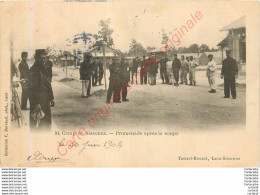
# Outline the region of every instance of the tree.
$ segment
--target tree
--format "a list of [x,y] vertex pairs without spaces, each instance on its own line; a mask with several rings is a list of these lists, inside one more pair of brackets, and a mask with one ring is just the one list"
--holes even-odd
[[129,52],[127,53],[131,56],[139,56],[146,55],[147,53],[147,52],[141,44],[142,43],[138,43],[135,39],[131,39],[130,48]]
[[210,51],[210,49],[206,44],[202,44],[199,48],[199,51],[202,52],[206,52]]
[[149,52],[153,50],[157,48],[149,46],[145,49]]
[[105,86],[105,90],[107,90],[106,76],[106,65],[105,50],[105,46],[110,47],[112,47],[114,44],[113,38],[112,37],[113,29],[110,28],[111,19],[110,18],[106,20],[100,20],[100,24],[99,25],[101,29],[99,30],[97,34],[94,34],[95,43],[94,43],[92,47],[95,48],[95,47],[102,48],[103,52],[104,62],[104,69],[105,71],[103,71],[104,73]]
[[114,44],[114,42],[112,37],[113,29],[110,28],[111,19],[110,18],[106,20],[100,20],[100,24],[99,25],[101,29],[99,30],[97,34],[94,34],[95,43],[94,43],[92,47],[100,47],[105,46],[112,47]]
[[161,44],[165,45],[168,41],[169,39],[164,29],[162,29],[162,40]]
[[189,46],[188,51],[190,53],[198,53],[199,51],[199,45],[197,44],[193,44]]

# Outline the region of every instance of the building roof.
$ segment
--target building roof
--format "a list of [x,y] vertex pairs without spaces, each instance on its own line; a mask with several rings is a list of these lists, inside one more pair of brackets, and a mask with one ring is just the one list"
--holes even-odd
[[225,47],[225,46],[229,45],[228,35],[227,37],[223,39],[220,43],[217,44],[217,46]]
[[246,17],[244,16],[242,16],[242,17],[238,19],[230,24],[221,29],[220,31],[225,31],[234,29],[245,28],[246,26],[246,19],[245,21]]

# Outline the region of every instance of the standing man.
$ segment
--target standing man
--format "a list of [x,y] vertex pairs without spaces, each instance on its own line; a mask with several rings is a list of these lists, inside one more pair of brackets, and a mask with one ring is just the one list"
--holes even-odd
[[183,54],[181,57],[181,71],[180,75],[181,77],[181,81],[180,85],[181,84],[185,83],[187,86],[187,75],[189,68],[189,66],[187,60],[186,61]]
[[30,72],[29,67],[27,63],[28,52],[22,52],[21,54],[21,58],[22,58],[21,62],[18,67],[20,72],[20,80],[24,80],[21,82],[22,88],[21,106],[22,111],[23,110],[29,110],[29,108],[27,108],[27,102],[29,98],[29,86]]
[[198,65],[198,64],[194,59],[193,61],[193,56],[190,56],[189,67],[190,81],[190,85],[192,85],[196,86],[196,77],[195,72],[196,74],[196,68]]
[[37,49],[35,52],[35,62],[33,66],[31,67],[30,72],[30,104],[31,102],[30,117],[31,127],[37,129],[51,130],[51,107],[54,107],[54,99],[53,92],[50,80],[48,77],[48,74],[46,70],[46,56],[45,49]]
[[135,77],[135,81],[137,85],[137,76],[138,62],[138,57],[135,57],[133,60],[132,75],[132,77]]
[[167,74],[169,82],[167,83],[170,85],[172,85],[174,83],[173,79],[174,81],[173,76],[172,62],[171,58],[170,60],[167,60],[166,66],[167,70]]
[[208,80],[211,90],[208,92],[212,93],[216,93],[215,77],[216,71],[216,63],[213,59],[213,55],[211,54],[209,54],[208,57],[209,61],[207,66],[206,75],[208,78]]
[[46,69],[48,77],[52,83],[52,71],[53,63],[49,60],[49,56],[47,56],[46,59]]
[[126,62],[124,57],[122,57],[119,69],[120,86],[120,90],[122,94],[122,101],[130,101],[126,98],[127,96],[127,87],[129,86],[128,83],[129,82],[128,77],[128,63]]
[[86,53],[84,56],[84,60],[80,65],[80,70],[79,68],[80,74],[80,80],[82,80],[82,92],[81,97],[84,98],[88,98],[90,95],[91,76],[92,67],[91,66],[91,61],[92,57],[91,53]]
[[236,90],[235,81],[238,77],[238,67],[236,61],[236,60],[231,57],[231,50],[226,50],[226,53],[227,57],[223,62],[221,73],[221,78],[223,79],[224,77],[224,94],[225,94],[224,98],[229,98],[230,96],[230,90],[233,99],[236,99]]
[[103,76],[104,71],[103,70],[103,64],[100,58],[97,60],[98,73],[98,77],[99,85],[101,85],[101,83]]
[[107,103],[110,103],[112,95],[113,93],[113,102],[120,103],[121,103],[120,98],[119,80],[119,64],[116,58],[113,58],[112,64],[109,65],[110,76],[109,81],[109,86],[107,94]]
[[144,84],[147,84],[147,73],[148,75],[146,68],[145,67],[146,61],[145,56],[143,56],[143,60],[141,62],[140,78],[140,82],[142,86],[144,82]]
[[181,63],[179,59],[177,58],[177,54],[174,54],[174,59],[172,63],[172,66],[174,78],[176,83],[174,84],[177,88],[179,85],[179,72],[181,67]]
[[167,73],[166,68],[167,59],[166,61],[166,55],[162,57],[160,61],[160,75],[162,80],[162,84],[168,84],[169,82]]
[[96,86],[97,84],[98,75],[98,71],[97,60],[95,60],[97,59],[93,60],[92,69],[93,67],[92,72],[92,86]]
[[158,70],[158,60],[155,54],[151,57],[151,70],[152,78],[151,76],[152,80],[152,85],[156,85],[156,81]]

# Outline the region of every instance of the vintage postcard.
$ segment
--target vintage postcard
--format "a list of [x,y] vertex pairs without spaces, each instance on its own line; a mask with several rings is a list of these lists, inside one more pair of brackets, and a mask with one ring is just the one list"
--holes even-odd
[[255,1],[209,1],[155,2],[151,1],[133,2],[74,2],[70,1],[56,2],[26,1],[22,2],[0,2],[0,9],[0,70],[1,88],[1,167],[254,167],[259,165],[259,3]]

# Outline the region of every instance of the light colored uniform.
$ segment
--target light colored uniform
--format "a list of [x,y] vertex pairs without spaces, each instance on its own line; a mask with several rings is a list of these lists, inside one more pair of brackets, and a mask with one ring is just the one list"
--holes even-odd
[[209,61],[207,66],[206,75],[208,77],[208,81],[211,88],[211,89],[216,90],[215,80],[216,68],[217,70],[216,66],[216,62],[213,60],[211,61]]
[[169,84],[172,84],[176,81],[175,80],[173,76],[172,61],[168,61],[166,64],[166,69],[169,81]]
[[196,68],[198,65],[198,64],[194,59],[191,61],[189,61],[189,79],[192,84],[196,83],[196,78],[195,71],[196,73]]

